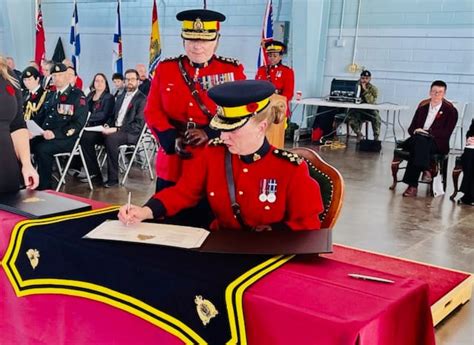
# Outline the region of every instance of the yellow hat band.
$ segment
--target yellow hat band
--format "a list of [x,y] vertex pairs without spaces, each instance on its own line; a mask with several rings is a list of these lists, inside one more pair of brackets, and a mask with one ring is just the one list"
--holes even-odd
[[254,114],[259,112],[263,110],[270,102],[270,97],[263,100],[253,103],[246,105],[234,107],[221,107],[223,114],[217,114],[222,118],[240,118]]
[[283,47],[279,45],[270,45],[266,47],[266,51],[268,51],[281,52],[283,49]]
[[200,21],[202,20],[198,18],[194,21],[186,20],[183,21],[182,28],[183,30],[202,31],[217,31],[219,30],[219,26],[218,21]]

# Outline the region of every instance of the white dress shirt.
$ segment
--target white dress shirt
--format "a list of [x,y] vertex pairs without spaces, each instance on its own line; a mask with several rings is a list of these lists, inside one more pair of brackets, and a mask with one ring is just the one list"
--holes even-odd
[[117,127],[121,127],[123,123],[124,118],[127,111],[130,103],[135,94],[137,93],[138,89],[134,90],[136,91],[130,92],[126,92],[125,96],[117,117],[115,125]]
[[437,105],[433,107],[432,108],[431,102],[429,106],[429,111],[423,127],[424,130],[429,130],[435,119],[441,107],[442,103],[442,102]]

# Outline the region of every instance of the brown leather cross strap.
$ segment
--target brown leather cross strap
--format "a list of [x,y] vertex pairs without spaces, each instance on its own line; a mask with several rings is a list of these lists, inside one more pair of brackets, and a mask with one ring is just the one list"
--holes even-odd
[[183,65],[183,62],[184,56],[181,55],[178,60],[178,66],[181,74],[193,97],[200,108],[205,115],[210,119],[214,116],[204,104],[201,99],[192,79],[186,71]]

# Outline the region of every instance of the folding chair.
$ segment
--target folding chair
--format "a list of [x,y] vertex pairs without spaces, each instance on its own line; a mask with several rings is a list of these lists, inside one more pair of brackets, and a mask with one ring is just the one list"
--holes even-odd
[[[467,103],[454,103],[454,104],[458,111],[458,120],[454,129],[451,137],[452,141],[452,147],[451,151],[457,152],[461,151],[462,152],[464,148],[464,143],[465,141],[463,125],[464,123],[464,118],[467,112],[468,107],[470,103],[465,102]],[[456,143],[458,136],[459,132],[460,132],[460,147],[458,150],[456,147]]]
[[[123,187],[127,179],[131,168],[137,157],[139,153],[144,155],[145,159],[144,163],[148,169],[149,175],[151,180],[154,180],[153,170],[151,165],[151,161],[146,144],[149,142],[151,135],[146,134],[148,129],[145,124],[141,133],[136,143],[132,145],[122,145],[119,147],[120,151],[119,156],[119,163],[120,159],[125,168],[125,172],[123,177],[120,183]],[[126,154],[131,154],[130,160],[127,165],[126,158]]]
[[[71,163],[74,157],[78,155],[81,157],[82,164],[84,168],[88,182],[90,190],[93,190],[93,187],[89,172],[85,160],[82,149],[80,145],[80,141],[85,128],[85,125],[81,130],[72,150],[70,152],[58,153],[54,155],[60,176],[58,184],[55,191],[59,191],[62,185],[65,184],[65,179]],[[60,157],[69,157],[64,168],[62,168],[60,161]],[[88,118],[89,120],[90,113],[88,113],[87,119],[85,123],[87,124]]]

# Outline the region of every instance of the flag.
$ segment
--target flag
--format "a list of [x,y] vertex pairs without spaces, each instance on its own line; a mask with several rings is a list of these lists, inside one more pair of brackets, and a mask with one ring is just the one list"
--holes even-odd
[[61,62],[66,58],[63,45],[62,42],[61,37],[59,37],[57,43],[52,57],[52,61],[57,62],[57,63]]
[[73,51],[72,58],[72,62],[76,71],[77,74],[79,70],[80,41],[80,38],[78,20],[78,16],[77,5],[76,0],[74,0],[74,8],[72,17],[71,21],[70,38],[70,43],[72,46]]
[[149,59],[149,79],[153,78],[155,69],[159,62],[161,57],[161,47],[159,27],[157,8],[156,4],[156,0],[153,0],[152,21],[150,38]]
[[122,47],[121,25],[120,16],[120,0],[117,0],[117,10],[116,29],[113,38],[114,47],[113,52],[113,69],[114,73],[119,73],[123,74],[123,70]]
[[262,28],[261,39],[259,51],[257,64],[257,68],[263,65],[267,65],[268,59],[264,46],[265,42],[273,38],[273,21],[272,16],[273,12],[272,5],[272,0],[268,0],[266,7],[265,12]]
[[45,34],[44,30],[42,13],[41,8],[41,0],[37,0],[36,9],[37,13],[36,14],[36,28],[35,51],[35,61],[41,70],[41,60],[45,58]]

